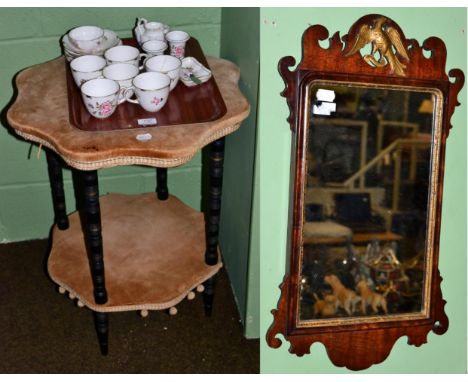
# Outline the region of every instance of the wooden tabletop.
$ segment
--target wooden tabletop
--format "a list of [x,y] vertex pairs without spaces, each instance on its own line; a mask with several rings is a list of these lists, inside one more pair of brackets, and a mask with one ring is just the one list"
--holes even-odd
[[[67,89],[64,56],[51,61],[31,67],[19,73],[16,79],[17,97],[7,113],[8,122],[18,135],[26,139],[43,145],[55,151],[72,167],[83,170],[93,170],[121,165],[146,165],[156,167],[175,167],[187,162],[202,148],[211,142],[237,130],[241,122],[248,116],[250,109],[249,104],[238,88],[239,70],[233,63],[222,59],[207,58],[228,112],[220,118],[210,122],[140,128],[116,131],[82,131],[70,124],[67,94]],[[136,139],[136,134],[151,133],[152,139],[143,142]]]

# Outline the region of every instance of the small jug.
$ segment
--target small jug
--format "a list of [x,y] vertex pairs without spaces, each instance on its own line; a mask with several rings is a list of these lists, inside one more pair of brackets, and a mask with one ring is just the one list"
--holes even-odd
[[147,41],[152,40],[156,40],[165,41],[165,34],[169,31],[169,27],[163,23],[157,22],[149,22],[143,18],[137,18],[137,24],[134,30],[135,34],[137,40],[140,45]]

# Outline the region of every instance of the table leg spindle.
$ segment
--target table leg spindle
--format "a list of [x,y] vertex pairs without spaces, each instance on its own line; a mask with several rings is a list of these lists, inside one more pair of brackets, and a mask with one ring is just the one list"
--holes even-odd
[[203,283],[204,287],[203,298],[204,305],[205,315],[209,317],[212,313],[212,309],[214,297],[214,291],[216,280],[216,275],[214,275]]
[[107,292],[105,286],[103,248],[101,230],[101,224],[98,183],[97,171],[85,171],[81,172],[82,178],[82,184],[84,188],[85,238],[89,252],[90,258],[91,270],[94,287],[94,295],[96,304],[105,304],[107,301]]
[[96,330],[100,347],[101,355],[108,355],[108,313],[97,312],[93,312],[95,325]]
[[61,161],[57,154],[47,148],[46,155],[48,167],[48,171],[51,188],[52,198],[55,218],[55,222],[60,230],[65,230],[69,228],[69,223],[66,211],[65,197],[63,185],[63,179]]
[[[211,143],[210,147],[209,168],[210,181],[209,190],[209,210],[207,215],[206,232],[206,243],[205,262],[209,265],[215,265],[218,261],[218,244],[219,226],[221,207],[222,183],[223,171],[224,149],[224,137]],[[215,275],[204,283],[204,296],[205,314],[210,317],[214,297]]]
[[218,261],[218,254],[217,250],[218,246],[219,224],[221,208],[222,178],[223,174],[224,144],[224,138],[219,139],[210,144],[209,172],[210,176],[209,195],[209,210],[207,216],[206,235],[207,249],[206,247],[205,260],[206,264],[211,265],[215,265]]
[[156,169],[157,177],[157,183],[156,192],[159,200],[167,200],[169,196],[169,194],[167,184],[167,168],[158,168]]
[[[91,272],[93,281],[95,303],[104,305],[107,301],[107,293],[105,285],[103,249],[101,230],[101,222],[97,171],[84,171],[80,172],[84,197],[84,231],[86,243],[89,251]],[[108,351],[108,313],[93,312],[94,316],[95,325],[102,355],[107,355]]]

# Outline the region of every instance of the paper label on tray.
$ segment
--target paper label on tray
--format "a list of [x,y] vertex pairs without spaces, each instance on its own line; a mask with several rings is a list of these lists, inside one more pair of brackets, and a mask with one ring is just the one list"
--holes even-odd
[[157,119],[155,118],[147,118],[145,119],[138,119],[137,121],[139,126],[147,126],[156,125],[157,123]]

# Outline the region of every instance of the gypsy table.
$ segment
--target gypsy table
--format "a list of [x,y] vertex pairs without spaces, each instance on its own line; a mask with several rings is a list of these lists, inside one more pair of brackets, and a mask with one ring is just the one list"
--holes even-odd
[[[227,111],[220,119],[209,122],[108,131],[82,131],[70,124],[65,73],[65,63],[62,57],[27,69],[17,76],[18,95],[7,114],[8,122],[19,136],[47,147],[46,151],[56,224],[53,230],[51,252],[48,262],[48,270],[52,279],[65,291],[92,310],[102,355],[108,353],[108,312],[135,310],[146,311],[171,308],[186,296],[193,296],[193,289],[203,284],[205,313],[211,315],[214,292],[214,276],[222,265],[218,258],[218,233],[221,199],[224,146],[224,137],[236,130],[249,113],[249,105],[238,89],[239,71],[235,65],[223,59],[207,59],[225,103]],[[189,161],[196,152],[210,143],[210,163],[209,210],[205,221],[203,214],[190,208],[167,191],[167,168],[181,165]],[[135,196],[112,194],[99,198],[97,170],[120,165],[145,165],[157,168],[157,199],[152,193]],[[78,211],[67,217],[63,185],[61,159],[71,167],[78,180],[80,193],[76,194]],[[137,141],[136,134],[150,133],[152,137],[149,141]]]

